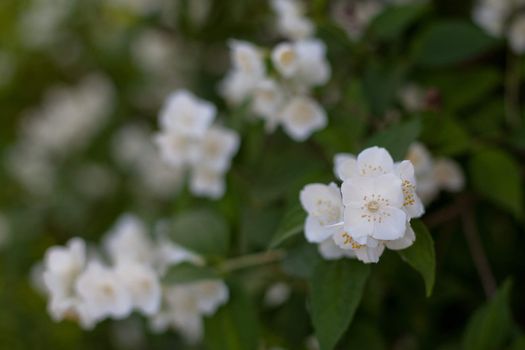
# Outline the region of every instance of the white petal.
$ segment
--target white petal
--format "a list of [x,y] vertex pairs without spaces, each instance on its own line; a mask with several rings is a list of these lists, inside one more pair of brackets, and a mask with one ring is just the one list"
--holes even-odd
[[355,250],[355,252],[357,259],[365,263],[377,263],[384,250],[385,246],[381,244],[374,248],[366,246],[364,246]]
[[357,160],[358,164],[358,168],[360,175],[365,176],[375,176],[389,173],[393,171],[394,163],[392,158],[386,149],[375,146],[364,150],[358,155]]
[[402,189],[402,183],[401,179],[397,176],[393,174],[385,174],[373,178],[374,188],[374,193],[381,195],[382,198],[386,199],[389,203],[388,205],[399,208],[403,205],[404,199]]
[[407,222],[405,234],[400,238],[395,240],[387,241],[384,242],[387,248],[394,250],[400,250],[405,249],[412,245],[415,240],[415,234],[410,224],[408,223]]
[[292,76],[298,70],[299,66],[299,58],[292,44],[288,43],[281,43],[274,48],[272,52],[271,58],[274,65],[278,72],[283,76],[288,78]]
[[344,227],[346,231],[350,234],[350,236],[360,244],[365,244],[368,236],[374,232],[374,223],[370,221],[363,217],[363,211],[359,208],[346,207],[344,211]]
[[309,137],[313,132],[324,128],[327,124],[327,119],[326,114],[322,107],[317,102],[311,98],[302,96],[298,96],[291,99],[289,103],[284,108],[281,115],[284,129],[295,141],[303,141]]
[[348,154],[344,154],[336,154],[334,158],[334,172],[338,178],[343,181],[351,177],[358,175],[357,166],[357,160],[354,155]]
[[335,242],[333,238],[329,238],[319,244],[318,247],[319,252],[322,257],[327,260],[335,260],[340,259],[346,257],[354,257],[355,255],[354,250],[344,249],[340,248]]
[[404,235],[406,228],[406,215],[403,210],[397,208],[391,207],[385,207],[380,209],[381,211],[381,220],[375,222],[374,231],[372,237],[379,240],[394,240],[400,238]]
[[338,230],[332,227],[330,228],[321,225],[316,217],[309,215],[305,222],[305,236],[308,242],[318,243],[321,242],[332,236],[332,235]]

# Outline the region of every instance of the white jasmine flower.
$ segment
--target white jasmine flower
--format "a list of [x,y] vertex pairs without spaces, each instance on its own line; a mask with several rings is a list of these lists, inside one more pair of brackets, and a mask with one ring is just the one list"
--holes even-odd
[[511,48],[517,53],[521,54],[525,53],[525,14],[521,14],[513,19],[509,29],[508,35]]
[[304,39],[312,35],[314,30],[313,23],[304,16],[304,9],[302,5],[299,1],[291,0],[273,0],[271,4],[278,17],[277,24],[279,32],[286,37],[292,40]]
[[192,192],[196,195],[209,197],[215,199],[222,197],[224,195],[226,186],[225,183],[224,176],[222,173],[204,166],[197,166],[192,169],[190,180],[190,188]]
[[350,249],[344,249],[339,247],[332,238],[328,238],[320,243],[318,246],[318,250],[320,254],[324,259],[329,260],[337,260],[343,258],[355,258],[356,256],[354,250]]
[[325,111],[322,108],[316,101],[308,97],[302,96],[297,96],[292,98],[284,108],[281,116],[284,129],[295,141],[303,141],[309,137],[313,132],[324,128],[327,124],[327,119]]
[[264,305],[271,307],[276,307],[281,305],[286,302],[289,298],[291,294],[291,289],[289,285],[283,282],[278,282],[271,285],[266,291],[264,297]]
[[279,73],[283,76],[287,78],[291,77],[298,71],[299,67],[299,58],[296,52],[294,45],[291,43],[281,43],[274,48],[271,55],[272,60],[273,64]]
[[195,294],[197,298],[197,307],[200,312],[205,315],[211,315],[215,313],[219,307],[227,302],[229,298],[229,291],[226,285],[223,281],[219,280],[205,280],[203,281],[199,281],[192,284],[191,287],[194,288]]
[[96,320],[101,320],[108,316],[117,319],[122,319],[130,315],[133,305],[131,296],[129,291],[118,276],[114,270],[107,267],[96,261],[90,261],[85,270],[78,278],[75,285],[75,290],[77,294],[81,299],[89,315]]
[[131,53],[135,62],[146,72],[157,75],[164,74],[169,69],[175,60],[173,39],[171,38],[160,31],[150,30],[144,30],[132,44]]
[[394,168],[394,163],[392,157],[386,149],[375,146],[364,150],[358,155],[357,160],[357,169],[359,176],[364,176],[369,177],[378,176],[386,174],[393,172]]
[[473,20],[481,27],[490,34],[496,37],[499,37],[503,35],[506,19],[512,9],[509,1],[491,0],[481,0],[474,9],[473,14]]
[[202,137],[213,121],[216,114],[216,107],[210,103],[203,100],[199,99],[189,92],[185,90],[177,90],[168,97],[160,115],[160,120],[162,128],[169,132],[175,132],[184,136],[197,137]]
[[300,194],[300,200],[303,207],[308,214],[305,223],[305,236],[309,242],[321,243],[342,229],[341,224],[343,217],[343,209],[340,189],[333,183],[329,185],[317,184],[311,184],[304,187]]
[[241,71],[232,70],[224,78],[219,86],[219,92],[230,104],[237,105],[241,104],[251,96],[261,79],[245,73]]
[[420,143],[416,142],[411,144],[408,150],[408,153],[405,158],[411,162],[415,170],[416,178],[423,174],[430,173],[433,167],[433,162],[432,157],[430,153],[426,147]]
[[417,218],[424,214],[424,208],[422,203],[420,199],[416,193],[416,181],[414,172],[414,168],[411,162],[407,160],[395,164],[395,171],[397,175],[398,175],[402,182],[402,188],[404,200],[403,204],[403,208],[409,219],[413,218]]
[[266,132],[273,132],[280,122],[280,112],[286,99],[286,93],[283,87],[274,80],[272,79],[266,79],[261,81],[260,81],[253,93],[252,108],[255,114],[256,114],[266,121]]
[[298,67],[295,79],[300,83],[309,86],[318,86],[326,83],[330,77],[331,73],[330,66],[326,58],[326,46],[322,41],[315,39],[310,39],[306,40],[302,40],[294,43],[294,49],[298,58]]
[[160,306],[161,296],[161,286],[157,274],[151,267],[137,262],[129,261],[124,261],[117,264],[115,270],[117,276],[123,284],[131,296],[133,307],[137,309],[146,315],[151,315],[157,312]]
[[128,261],[148,264],[152,262],[154,255],[154,249],[151,240],[148,236],[148,232],[144,223],[137,217],[133,215],[127,214],[120,217],[114,227],[107,235],[105,242],[105,246],[110,256],[115,263]]
[[400,238],[396,240],[386,241],[384,243],[387,248],[394,250],[400,250],[405,249],[412,245],[414,242],[416,238],[415,234],[409,222],[408,224],[407,222],[405,234]]
[[464,185],[464,177],[463,173],[461,169],[457,163],[449,159],[442,158],[437,160],[434,165],[433,171],[433,175],[434,179],[438,185],[441,188],[451,192],[457,192],[463,189]]
[[163,236],[158,241],[156,249],[156,262],[157,270],[160,275],[164,275],[170,266],[176,265],[183,262],[189,262],[195,265],[203,265],[204,261],[203,258],[192,252],[175,243]]
[[[195,163],[197,156],[198,141],[188,137],[178,132],[172,131],[170,132],[162,132],[156,135],[155,140],[156,143],[159,148],[161,157],[166,163],[175,168],[181,167],[185,165]],[[206,131],[205,129],[202,131],[203,135]]]
[[[373,177],[355,177],[343,182],[342,188],[343,202],[345,206],[344,218],[346,234],[341,232],[340,236],[348,241],[347,236],[352,238],[359,244],[370,244],[368,237],[378,240],[393,240],[402,237],[405,231],[407,216],[402,209],[403,203],[402,181],[396,176],[392,174],[386,174]],[[374,172],[381,171],[377,167],[371,168],[367,167],[366,169]],[[388,162],[379,167],[388,168]]]
[[237,133],[231,130],[217,126],[213,126],[207,130],[199,144],[197,150],[197,155],[198,163],[201,164],[208,169],[223,173],[229,168],[231,159],[238,150],[240,141]]
[[425,106],[425,100],[426,94],[425,90],[421,87],[415,84],[408,84],[401,89],[399,93],[399,97],[402,105],[407,111],[411,112],[415,112],[422,111]]
[[231,52],[231,57],[234,69],[247,75],[260,78],[265,75],[265,66],[262,53],[261,53],[259,48],[249,42],[236,40],[230,40],[229,44]]
[[384,5],[381,1],[373,0],[360,1],[358,0],[338,0],[332,8],[332,16],[335,22],[339,24],[344,29],[351,40],[356,41],[362,37],[368,27],[369,23],[383,10]]
[[358,173],[357,165],[357,161],[356,157],[350,154],[341,153],[334,156],[334,172],[339,179],[344,181],[346,179],[357,175]]

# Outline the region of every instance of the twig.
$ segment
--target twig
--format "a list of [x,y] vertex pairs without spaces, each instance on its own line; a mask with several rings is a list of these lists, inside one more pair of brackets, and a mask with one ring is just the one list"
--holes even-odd
[[463,229],[471,255],[481,281],[485,293],[488,298],[492,297],[496,291],[497,285],[489,263],[483,248],[479,235],[475,220],[474,213],[472,206],[468,206],[462,210],[462,219]]
[[271,251],[249,255],[247,255],[225,261],[219,268],[224,272],[229,272],[250,267],[273,263],[281,260],[285,257],[285,252],[280,250],[275,251]]

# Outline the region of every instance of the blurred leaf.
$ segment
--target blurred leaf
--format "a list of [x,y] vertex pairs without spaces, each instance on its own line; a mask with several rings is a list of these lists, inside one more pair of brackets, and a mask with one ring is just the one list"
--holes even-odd
[[428,8],[428,4],[410,4],[408,5],[392,6],[388,7],[377,16],[373,20],[370,26],[370,31],[380,39],[387,40],[391,40],[397,38],[411,25],[426,12]]
[[310,281],[310,288],[311,316],[316,335],[319,341],[321,350],[329,350],[333,349],[350,324],[353,317],[360,302],[367,279],[370,272],[370,266],[354,260],[343,259],[336,261],[324,261],[319,264],[315,270]]
[[255,309],[242,287],[237,285],[230,285],[230,299],[228,303],[219,309],[217,313],[210,317],[205,319],[205,343],[208,350],[253,350],[258,349],[259,340],[258,333],[258,323]]
[[456,155],[466,151],[470,146],[470,136],[458,121],[453,118],[443,115],[426,114],[423,120],[423,130],[421,135],[421,139],[438,153],[442,155]]
[[387,149],[395,160],[403,160],[406,155],[409,146],[418,138],[421,131],[421,123],[418,118],[414,120],[394,125],[383,131],[381,131],[372,136],[366,143],[366,147],[377,146],[383,147]]
[[435,280],[435,264],[436,266],[435,258],[434,243],[432,237],[424,224],[421,220],[412,220],[410,223],[416,235],[416,239],[413,245],[406,249],[399,251],[400,256],[412,267],[421,274],[425,284],[426,294],[428,298],[432,293]]
[[241,225],[240,226],[241,238],[243,242],[243,248],[249,251],[256,251],[267,248],[269,242],[276,231],[279,225],[282,215],[279,208],[269,207],[247,207],[242,210]]
[[287,274],[301,278],[308,278],[312,275],[314,270],[318,263],[322,260],[318,252],[317,245],[304,242],[303,243],[295,247],[288,249],[286,256],[282,264],[283,269]]
[[497,41],[486,34],[483,30],[468,22],[456,20],[445,20],[440,22],[434,23],[421,33],[414,44],[413,53],[415,62],[421,65],[434,66],[452,64],[458,63],[472,58],[483,53],[494,47]]
[[513,323],[509,306],[510,291],[512,284],[510,280],[507,280],[490,301],[475,312],[468,324],[463,340],[463,350],[489,350],[502,349],[504,344],[511,334],[513,330]]
[[382,66],[378,63],[372,61],[367,67],[362,81],[363,87],[363,91],[368,103],[369,109],[373,114],[374,116],[379,117],[383,116],[394,99],[397,94],[405,71],[404,67],[398,65],[393,67]]
[[523,217],[523,185],[521,177],[521,172],[519,164],[508,154],[498,149],[488,149],[480,152],[474,155],[471,160],[469,166],[472,185],[476,191],[490,200],[506,209],[518,218]]
[[212,269],[208,267],[201,266],[197,266],[190,263],[182,263],[177,265],[176,265],[169,268],[163,280],[167,285],[182,284],[197,281],[199,280],[216,279],[220,276]]
[[383,336],[375,324],[371,323],[365,323],[361,322],[356,322],[351,325],[348,332],[345,336],[345,340],[343,343],[344,349],[356,349],[379,350],[386,350],[387,348]]
[[188,211],[177,215],[173,221],[171,237],[174,241],[186,248],[197,253],[205,255],[226,255],[228,251],[230,238],[228,225],[222,216],[210,210],[203,209],[201,210]]
[[306,213],[304,209],[298,203],[288,209],[285,213],[273,238],[268,249],[272,249],[277,247],[290,238],[303,232],[306,217]]
[[513,340],[512,344],[506,349],[508,350],[525,350],[525,335],[521,334],[517,337],[517,338]]

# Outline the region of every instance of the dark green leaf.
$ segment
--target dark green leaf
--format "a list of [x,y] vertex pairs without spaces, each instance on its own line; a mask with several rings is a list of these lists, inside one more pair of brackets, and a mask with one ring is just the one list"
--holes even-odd
[[295,247],[288,249],[286,256],[282,264],[283,269],[287,274],[301,278],[308,278],[312,275],[315,268],[320,261],[322,261],[318,251],[317,245],[304,242],[303,243]]
[[211,317],[205,320],[205,342],[208,350],[254,350],[258,349],[258,326],[256,312],[253,305],[246,294],[242,287],[235,285],[230,285],[230,301]]
[[297,204],[288,209],[284,215],[276,232],[270,244],[269,248],[272,249],[280,245],[284,242],[290,238],[303,232],[306,217],[306,213],[302,207]]
[[210,210],[196,210],[194,211],[184,212],[176,216],[173,222],[171,238],[176,242],[186,248],[197,253],[205,255],[226,255],[229,244],[229,229],[227,224],[222,216]]
[[390,106],[396,97],[404,74],[404,67],[400,66],[392,67],[383,66],[376,62],[372,61],[367,67],[362,80],[363,87],[363,91],[368,103],[368,109],[377,117],[382,117]]
[[456,20],[448,20],[433,24],[421,33],[414,46],[414,58],[418,64],[432,66],[452,64],[461,62],[472,58],[485,52],[494,47],[497,41],[487,35],[483,30],[468,22]]
[[435,255],[433,239],[423,222],[419,220],[412,220],[411,225],[416,235],[416,239],[413,245],[406,249],[399,251],[399,253],[403,259],[412,267],[421,274],[425,284],[425,288],[427,297],[431,295],[435,280]]
[[475,312],[468,324],[463,340],[463,350],[487,350],[502,349],[506,341],[510,336],[513,330],[513,323],[509,306],[510,289],[512,284],[508,279],[490,301]]
[[350,324],[353,317],[360,302],[367,279],[370,272],[370,266],[354,260],[342,259],[343,260],[329,262],[325,261],[321,262],[315,270],[310,282],[311,293],[310,297],[311,309],[311,316],[316,335],[319,341],[321,350],[329,350],[333,349]]
[[395,160],[403,160],[406,155],[408,148],[418,137],[421,131],[421,124],[418,119],[394,125],[389,128],[374,135],[367,141],[366,145],[367,147],[376,146],[384,147],[389,151]]
[[506,209],[517,217],[523,217],[523,185],[521,177],[519,164],[509,155],[497,149],[483,150],[475,155],[470,162],[470,174],[473,187],[477,192]]
[[214,270],[208,267],[201,266],[197,266],[190,263],[183,263],[170,267],[166,274],[164,278],[164,282],[169,285],[177,284],[181,284],[188,283],[200,280],[213,279],[218,279],[218,274]]
[[428,8],[428,4],[408,4],[410,5],[396,6],[391,6],[386,9],[375,18],[371,24],[370,31],[380,39],[389,40],[397,38],[412,24],[425,13]]

